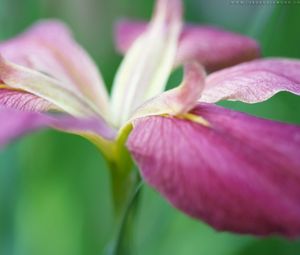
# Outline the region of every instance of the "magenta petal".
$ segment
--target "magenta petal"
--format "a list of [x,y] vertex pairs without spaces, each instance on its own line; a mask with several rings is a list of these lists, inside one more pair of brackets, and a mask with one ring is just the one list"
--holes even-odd
[[192,113],[202,116],[210,123],[209,127],[181,119],[156,116],[137,120],[128,141],[128,146],[140,168],[144,179],[164,196],[176,207],[191,216],[203,220],[215,228],[221,230],[261,235],[276,234],[295,236],[300,234],[300,127],[257,118],[238,112],[211,105],[198,105]]
[[[206,67],[208,71],[212,71],[220,69],[259,57],[260,53],[259,47],[256,41],[250,38],[213,27],[190,25],[186,25],[181,35],[177,56],[177,64],[181,64],[187,61],[197,60]],[[136,39],[139,36],[144,32],[148,23],[135,21],[125,21],[118,22],[116,29],[116,42],[118,50],[125,53]]]
[[255,103],[264,101],[281,91],[287,91],[300,96],[300,61],[291,59],[262,59],[245,63],[229,68],[213,73],[207,77],[206,84],[200,100],[202,102],[213,103],[222,100],[227,100],[240,101],[248,103]]
[[1,123],[0,128],[0,148],[8,144],[12,140],[28,133],[36,130],[42,128],[49,127],[60,130],[66,132],[84,135],[90,134],[98,136],[105,139],[110,140],[114,139],[115,135],[115,131],[108,127],[105,122],[98,119],[83,119],[75,118],[68,116],[51,116],[35,112],[16,111],[16,110],[5,107],[0,107],[0,119]]

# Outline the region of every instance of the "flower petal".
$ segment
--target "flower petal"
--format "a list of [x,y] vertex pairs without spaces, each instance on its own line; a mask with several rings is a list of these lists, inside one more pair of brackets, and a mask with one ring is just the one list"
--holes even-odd
[[206,74],[203,68],[198,63],[194,62],[185,65],[185,72],[184,79],[181,85],[175,88],[165,92],[156,97],[149,100],[136,110],[132,116],[131,115],[131,120],[147,116],[156,115],[168,114],[173,116],[182,115],[188,112],[196,105],[199,98],[204,87]]
[[112,101],[111,105],[114,119],[114,125],[119,126],[125,123],[136,108],[143,102],[163,92],[174,64],[178,38],[181,28],[181,0],[158,0],[156,10],[152,20],[148,28],[133,44],[126,55],[117,73],[114,83],[112,93]]
[[8,87],[19,90],[28,92],[42,98],[55,105],[59,108],[70,114],[78,117],[82,117],[101,116],[101,112],[98,112],[96,108],[92,108],[81,96],[70,90],[64,87],[60,82],[41,73],[32,70],[22,66],[11,63],[5,60],[0,56],[0,80]]
[[104,84],[95,64],[81,47],[74,41],[68,28],[62,23],[58,21],[51,20],[40,22],[36,24],[23,34],[13,39],[0,43],[0,54],[6,59],[12,62],[44,73],[62,82],[62,86],[64,86],[75,93],[81,94],[96,105],[97,108],[101,111],[102,115],[106,115],[108,110],[108,96]]
[[0,148],[5,145],[13,139],[20,136],[33,131],[45,125],[45,121],[40,116],[42,115],[32,112],[21,112],[14,110],[2,107],[0,107],[0,118],[1,122],[0,131]]
[[127,145],[138,165],[145,180],[162,194],[176,207],[193,217],[203,220],[215,228],[221,230],[261,235],[276,234],[295,236],[300,234],[300,159],[299,155],[300,147],[300,127],[258,118],[234,111],[211,105],[199,105],[191,112],[206,119],[211,125],[206,126],[186,120],[176,118],[156,116],[139,119],[135,121],[133,130],[129,137]]
[[300,60],[284,59],[263,59],[245,63],[213,73],[207,77],[206,85],[203,91],[203,93],[200,99],[201,102],[217,102],[221,100],[227,100],[240,101],[248,103],[255,103],[264,101],[281,91],[287,91],[300,96]]
[[23,91],[8,89],[4,87],[2,89],[0,84],[0,106],[5,106],[5,107],[14,109],[22,111],[41,112],[45,112],[51,110],[55,110],[56,108],[54,105],[47,101],[41,98],[26,92]]
[[[254,59],[260,56],[260,51],[258,43],[254,40],[248,37],[240,35],[213,27],[192,25],[186,25],[181,33],[176,60],[176,65],[179,65],[188,61],[197,61],[204,65],[209,72],[213,71]],[[116,25],[116,42],[118,50],[122,53],[125,53],[139,36],[147,29],[147,23],[136,21],[123,20]]]
[[35,112],[24,112],[1,106],[0,107],[0,118],[1,122],[0,131],[0,148],[4,146],[16,138],[38,129],[46,127],[50,127],[66,132],[73,133],[85,136],[90,134],[100,139],[113,140],[116,134],[105,122],[98,119],[88,118],[90,119],[81,119],[68,116],[51,116]]

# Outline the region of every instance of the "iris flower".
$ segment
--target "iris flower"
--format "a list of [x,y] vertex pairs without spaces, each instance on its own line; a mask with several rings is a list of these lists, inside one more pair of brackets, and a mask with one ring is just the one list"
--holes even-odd
[[[259,59],[259,47],[254,40],[215,28],[182,24],[182,3],[178,0],[158,0],[151,23],[120,21],[116,31],[118,49],[126,55],[116,74],[110,98],[95,64],[73,39],[68,29],[61,22],[51,20],[39,22],[21,35],[0,44],[0,120],[0,145],[3,146],[15,138],[26,133],[46,126],[83,136],[98,146],[115,172],[131,172],[132,158],[136,163],[143,179],[165,197],[172,205],[190,216],[204,221],[218,230],[260,235],[277,234],[291,236],[300,235],[300,127],[259,118],[215,105],[218,101],[229,100],[256,103],[265,101],[281,90],[300,95],[300,61],[291,59]],[[184,66],[184,79],[178,87],[164,92],[169,77],[174,68]]]

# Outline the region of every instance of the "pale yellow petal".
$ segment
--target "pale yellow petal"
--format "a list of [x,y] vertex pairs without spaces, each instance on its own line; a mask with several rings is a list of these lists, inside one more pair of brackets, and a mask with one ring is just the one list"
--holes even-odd
[[14,64],[9,62],[5,60],[0,56],[0,78],[7,87],[15,89],[19,89],[28,92],[45,99],[71,115],[79,117],[100,116],[100,113],[89,104],[80,96],[69,90],[60,84],[60,82],[43,74],[25,67]]
[[181,29],[181,15],[182,17],[181,2],[178,0],[159,0],[154,16],[146,32],[137,39],[127,54],[118,71],[113,85],[111,105],[114,123],[117,127],[126,122],[135,109],[148,99],[159,94],[164,91],[168,79],[173,67],[177,49],[177,45]]

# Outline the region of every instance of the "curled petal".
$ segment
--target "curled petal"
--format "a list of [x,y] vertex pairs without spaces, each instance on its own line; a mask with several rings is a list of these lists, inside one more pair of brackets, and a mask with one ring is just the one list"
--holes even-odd
[[300,161],[299,153],[300,149],[300,127],[257,118],[238,112],[211,105],[198,105],[191,113],[204,118],[211,124],[206,126],[186,120],[161,116],[141,118],[135,121],[133,130],[129,137],[127,145],[139,166],[144,179],[164,196],[176,207],[191,216],[203,220],[218,230],[261,235],[278,234],[289,236],[295,236],[300,234]]
[[[214,71],[220,69],[257,58],[260,56],[260,51],[258,43],[254,40],[245,36],[240,35],[213,27],[192,25],[186,25],[182,31],[180,38],[176,59],[176,65],[179,65],[188,61],[197,61],[204,65],[208,72]],[[116,29],[116,42],[118,50],[123,53],[127,52],[127,51],[138,37],[147,29],[147,23],[143,22],[125,20],[118,23]]]
[[112,93],[112,101],[111,105],[113,113],[114,123],[117,126],[124,124],[136,108],[143,102],[163,92],[168,78],[172,70],[174,64],[178,39],[181,28],[181,0],[159,0],[152,20],[148,28],[132,45],[126,55],[117,73],[114,83]]
[[108,101],[108,96],[104,84],[95,64],[81,47],[74,41],[68,28],[62,22],[51,20],[46,21],[41,21],[19,36],[13,39],[0,43],[0,54],[6,59],[14,63],[30,68],[48,75],[62,82],[61,85],[65,87],[69,90],[86,97],[88,101],[93,102],[103,115],[107,115]]
[[142,117],[154,115],[159,115],[166,114],[174,116],[186,114],[189,111],[196,105],[199,98],[204,87],[206,74],[203,68],[198,63],[194,62],[186,65],[184,79],[181,85],[175,88],[165,92],[154,98],[149,100],[136,110],[132,116],[131,115],[131,120]]
[[1,123],[0,130],[0,148],[8,144],[12,140],[28,133],[44,127],[49,127],[57,129],[66,132],[78,134],[84,136],[92,135],[100,139],[113,140],[115,136],[115,131],[109,128],[107,124],[103,121],[98,119],[88,118],[90,119],[81,119],[68,116],[51,116],[35,112],[24,112],[9,108],[1,106],[0,109],[0,119]]
[[285,91],[300,95],[300,60],[284,59],[263,59],[249,62],[229,68],[213,73],[207,77],[206,84],[200,99],[201,102],[206,102],[211,103],[226,100],[240,101],[248,103],[255,103],[264,101],[268,99],[278,92]]
[[36,71],[9,62],[5,60],[0,56],[0,78],[6,86],[15,89],[28,92],[42,98],[55,105],[59,108],[72,115],[80,117],[97,116],[101,115],[96,108],[92,108],[81,96],[70,90],[64,87],[59,81],[42,74]]

